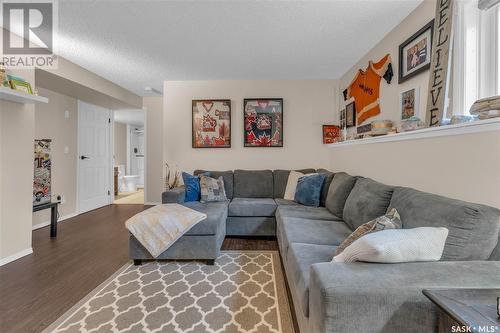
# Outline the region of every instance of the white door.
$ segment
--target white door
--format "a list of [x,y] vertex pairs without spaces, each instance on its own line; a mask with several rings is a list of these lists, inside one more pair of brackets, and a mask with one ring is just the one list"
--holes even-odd
[[110,204],[110,110],[80,101],[78,101],[78,211],[81,213]]

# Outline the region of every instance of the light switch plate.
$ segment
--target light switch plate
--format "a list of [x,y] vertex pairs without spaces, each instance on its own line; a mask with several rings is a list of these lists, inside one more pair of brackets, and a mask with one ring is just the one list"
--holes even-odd
[[69,116],[69,111],[67,110],[65,110],[64,117],[67,119],[69,119],[70,115]]
[[69,152],[69,148],[70,147],[66,146],[64,148],[64,154],[68,154]]

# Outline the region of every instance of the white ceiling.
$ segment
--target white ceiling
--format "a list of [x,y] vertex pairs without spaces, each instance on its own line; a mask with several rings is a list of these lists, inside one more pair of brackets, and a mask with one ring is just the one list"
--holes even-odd
[[125,109],[121,110],[115,110],[114,113],[114,120],[115,122],[127,124],[135,126],[144,126],[145,118],[145,114],[144,110],[138,109]]
[[406,0],[258,1],[254,0],[190,1],[115,1],[59,0],[59,30],[57,52],[62,56],[140,95],[152,95],[143,91],[146,85],[162,91],[163,80],[246,79],[324,79],[340,77],[416,7],[423,0]]

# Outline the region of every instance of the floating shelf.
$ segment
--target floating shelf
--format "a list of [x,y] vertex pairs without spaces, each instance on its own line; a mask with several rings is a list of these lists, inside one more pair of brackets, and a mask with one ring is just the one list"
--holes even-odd
[[44,103],[48,103],[48,98],[40,96],[32,95],[14,90],[9,88],[4,87],[0,87],[0,100],[4,100],[17,103],[25,104]]
[[394,134],[354,140],[350,140],[337,143],[327,144],[331,148],[336,148],[354,145],[359,145],[380,143],[389,142],[411,140],[435,137],[449,136],[473,133],[495,131],[500,131],[500,118],[490,118],[492,119],[479,120],[472,122],[428,128]]

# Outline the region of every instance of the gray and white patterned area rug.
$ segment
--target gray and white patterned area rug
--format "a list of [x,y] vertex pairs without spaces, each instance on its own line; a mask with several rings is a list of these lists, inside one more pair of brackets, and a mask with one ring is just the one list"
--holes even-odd
[[224,251],[212,267],[201,262],[170,261],[158,262],[147,262],[140,266],[126,265],[77,304],[43,332],[71,333],[76,332],[193,332],[217,332],[294,333],[293,325],[278,253],[274,251]]

